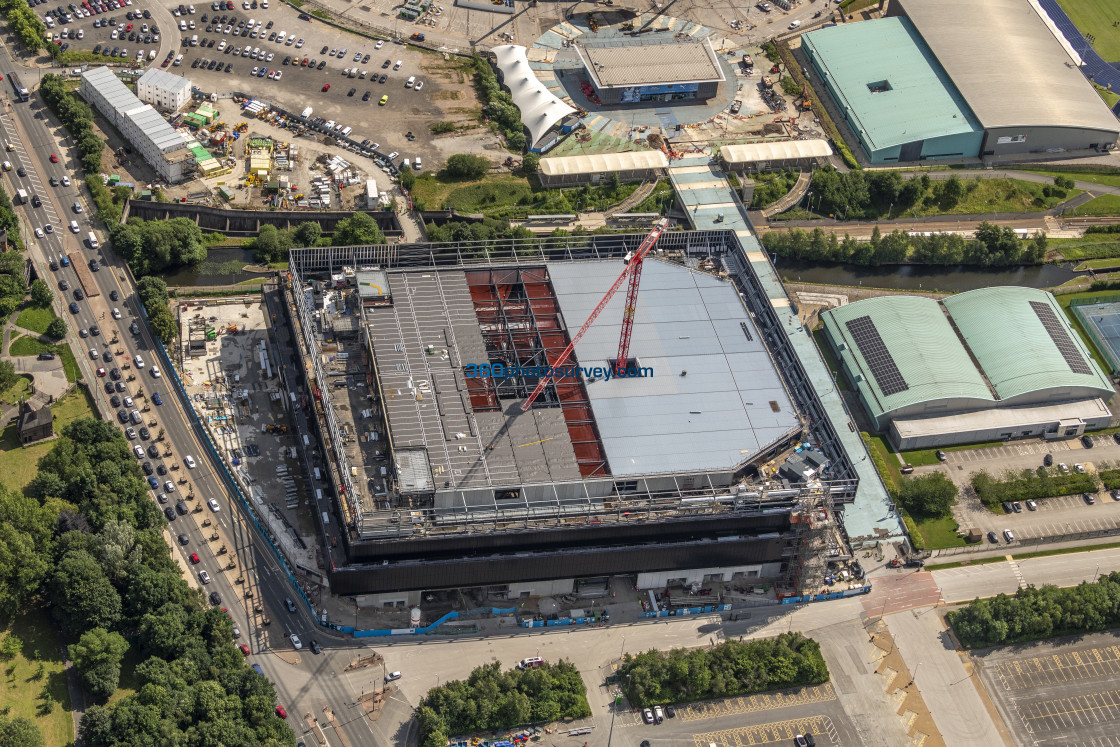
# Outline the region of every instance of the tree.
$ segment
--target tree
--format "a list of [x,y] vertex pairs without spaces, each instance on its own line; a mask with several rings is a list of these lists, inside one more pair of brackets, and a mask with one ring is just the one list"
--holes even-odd
[[950,209],[957,206],[966,193],[966,189],[962,180],[954,174],[943,183],[940,196],[943,208]]
[[15,371],[13,363],[9,360],[4,360],[0,362],[0,391],[6,391],[16,384],[18,380],[18,376]]
[[128,643],[120,633],[111,632],[101,627],[86,631],[78,641],[69,646],[70,657],[90,692],[97,697],[106,698],[116,692],[121,674],[121,663],[128,648]]
[[454,154],[448,158],[444,171],[446,176],[453,179],[470,180],[480,179],[489,171],[490,163],[485,157],[471,154]]
[[894,497],[897,503],[913,516],[923,518],[939,518],[951,515],[951,507],[955,503],[957,495],[957,486],[940,471],[917,477],[903,477]]
[[0,714],[0,744],[4,747],[43,747],[45,743],[42,735],[35,724],[30,720],[24,717],[10,718],[6,715]]
[[322,228],[318,222],[307,221],[297,226],[294,232],[295,241],[298,246],[305,247],[312,247],[317,245],[322,236]]
[[46,335],[54,339],[59,340],[66,336],[67,330],[65,322],[60,318],[54,318],[46,328]]
[[376,245],[385,243],[385,238],[376,222],[369,214],[362,212],[356,212],[349,218],[339,222],[335,231],[332,242],[334,246],[348,246],[370,244]]
[[55,604],[53,611],[60,625],[71,635],[79,635],[95,627],[109,628],[114,626],[120,618],[122,605],[119,594],[105,575],[99,563],[85,550],[67,552],[54,569],[50,585],[51,597]]
[[20,638],[14,633],[9,633],[4,639],[3,643],[0,646],[0,656],[9,661],[21,652],[23,644]]
[[415,174],[411,168],[407,166],[402,166],[399,172],[400,183],[403,189],[411,191],[415,183],[416,179]]
[[53,294],[46,282],[41,279],[36,279],[31,283],[30,292],[30,300],[33,305],[40,308],[46,308],[50,306],[53,301]]

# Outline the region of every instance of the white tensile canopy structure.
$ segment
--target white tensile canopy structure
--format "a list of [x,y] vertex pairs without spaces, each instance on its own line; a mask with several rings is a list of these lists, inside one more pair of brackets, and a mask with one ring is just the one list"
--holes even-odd
[[520,111],[522,121],[529,132],[531,145],[535,145],[552,126],[576,110],[556,96],[537,78],[528,61],[525,47],[520,45],[500,45],[492,49],[503,83],[509,90],[514,103]]

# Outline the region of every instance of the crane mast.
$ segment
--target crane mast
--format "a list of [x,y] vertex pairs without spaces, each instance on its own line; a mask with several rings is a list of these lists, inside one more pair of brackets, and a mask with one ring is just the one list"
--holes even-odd
[[[550,366],[553,370],[559,368],[565,364],[579,342],[619,289],[628,276],[630,277],[616,366],[616,370],[625,370],[636,308],[638,288],[643,260],[669,224],[667,219],[661,219],[645,238],[622,271],[568,345]],[[521,411],[527,411],[549,382],[554,378],[551,374],[541,378],[537,386],[521,406]]]

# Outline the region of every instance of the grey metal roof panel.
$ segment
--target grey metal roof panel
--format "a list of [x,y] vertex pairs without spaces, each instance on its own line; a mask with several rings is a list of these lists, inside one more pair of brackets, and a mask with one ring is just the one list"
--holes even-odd
[[[799,419],[754,325],[731,282],[654,258],[645,260],[630,351],[643,367],[653,368],[653,377],[584,382],[613,475],[627,475],[708,469],[728,470],[744,463],[765,446],[800,427]],[[624,266],[621,261],[549,264],[549,272],[569,332],[582,323]],[[616,356],[625,296],[620,291],[577,346],[576,355],[581,366],[599,366]],[[770,401],[778,402],[778,412],[772,410]]]
[[1120,123],[1083,75],[1053,30],[1043,21],[1035,4],[1024,0],[897,0],[897,5],[909,17],[984,127],[1055,126],[1120,132]]

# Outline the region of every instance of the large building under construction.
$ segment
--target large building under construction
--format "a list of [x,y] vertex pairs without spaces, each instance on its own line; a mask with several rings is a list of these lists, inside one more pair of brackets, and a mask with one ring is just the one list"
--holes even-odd
[[319,501],[323,522],[339,521],[348,531],[326,565],[334,594],[364,595],[374,603],[415,603],[425,590],[482,586],[513,596],[564,593],[579,579],[628,574],[640,589],[746,578],[794,589],[815,584],[828,558],[845,558],[847,543],[832,509],[855,496],[856,475],[827,420],[812,418],[815,396],[733,231],[665,232],[643,265],[628,360],[636,376],[613,375],[627,294],[615,294],[575,347],[570,364],[551,379],[526,411],[521,407],[619,277],[643,235],[511,240],[503,243],[300,249],[291,252],[290,306],[305,362],[304,401],[315,410],[323,444]]

